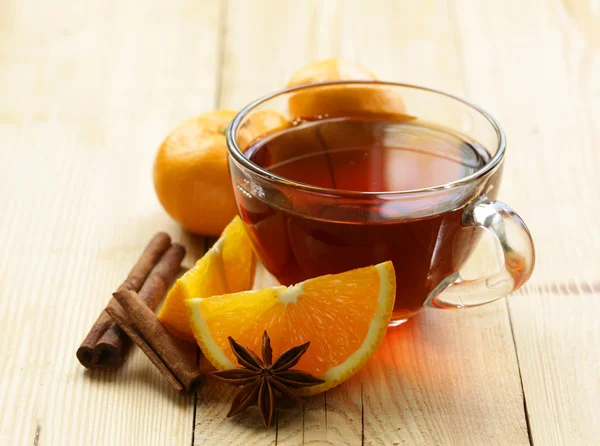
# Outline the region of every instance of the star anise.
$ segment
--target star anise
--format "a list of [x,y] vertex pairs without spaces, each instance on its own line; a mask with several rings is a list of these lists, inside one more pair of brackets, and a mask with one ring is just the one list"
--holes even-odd
[[293,389],[313,386],[325,382],[304,371],[290,369],[297,364],[299,360],[309,347],[310,342],[294,347],[281,354],[276,361],[272,363],[272,350],[269,337],[265,330],[262,340],[262,360],[252,351],[236,342],[232,337],[228,337],[231,348],[239,363],[243,367],[222,371],[212,372],[213,376],[229,383],[242,386],[233,399],[232,405],[227,417],[233,417],[253,405],[258,404],[264,424],[267,428],[272,424],[276,401],[276,397],[286,396],[302,404],[302,400],[298,396]]

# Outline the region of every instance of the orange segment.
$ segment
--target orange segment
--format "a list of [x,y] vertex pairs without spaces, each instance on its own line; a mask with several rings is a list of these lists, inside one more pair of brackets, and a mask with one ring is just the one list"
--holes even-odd
[[270,337],[275,357],[291,347],[310,341],[310,347],[296,367],[326,380],[324,384],[304,389],[304,394],[314,394],[328,389],[347,379],[366,363],[381,343],[391,316],[395,295],[395,273],[391,262],[386,262],[378,265],[354,270],[339,274],[318,277],[287,288],[282,286],[219,296],[186,300],[190,323],[197,341],[205,356],[219,370],[238,367],[226,337],[231,336],[238,342],[256,352],[260,352],[263,330],[267,331]]
[[163,325],[176,337],[194,342],[193,334],[188,322],[187,313],[184,303],[185,299],[196,297],[206,297],[247,290],[252,287],[255,271],[256,259],[249,239],[246,234],[243,222],[236,216],[225,229],[222,235],[209,251],[187,272],[173,285],[158,316]]

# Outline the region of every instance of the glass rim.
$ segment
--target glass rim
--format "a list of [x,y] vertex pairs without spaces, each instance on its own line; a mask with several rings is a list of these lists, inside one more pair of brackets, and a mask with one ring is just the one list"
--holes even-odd
[[[384,81],[375,81],[341,80],[306,84],[276,91],[263,96],[251,102],[240,110],[233,119],[226,132],[226,140],[229,154],[242,166],[263,178],[276,183],[319,194],[341,197],[388,196],[401,196],[443,191],[467,185],[479,179],[497,167],[503,159],[506,151],[506,139],[505,134],[497,121],[487,112],[468,101],[448,93],[433,89],[416,85]],[[295,181],[270,172],[247,158],[237,144],[235,135],[243,119],[258,106],[274,98],[287,94],[317,87],[335,85],[369,85],[408,88],[441,95],[464,104],[478,112],[490,123],[498,138],[498,146],[495,154],[486,164],[476,171],[469,175],[459,179],[439,185],[423,188],[392,191],[360,191],[326,188]]]

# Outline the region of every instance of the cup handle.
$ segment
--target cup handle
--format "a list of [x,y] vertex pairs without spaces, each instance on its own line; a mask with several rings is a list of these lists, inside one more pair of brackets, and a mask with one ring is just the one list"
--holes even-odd
[[504,203],[497,201],[491,201],[484,195],[467,206],[463,213],[462,222],[463,227],[477,227],[491,232],[500,243],[502,255],[497,257],[503,259],[500,272],[484,277],[468,280],[461,277],[460,271],[454,272],[443,280],[429,295],[426,305],[447,309],[460,309],[474,307],[489,303],[507,295],[522,286],[529,278],[533,271],[535,263],[535,253],[534,244],[530,233],[526,225],[517,213]]

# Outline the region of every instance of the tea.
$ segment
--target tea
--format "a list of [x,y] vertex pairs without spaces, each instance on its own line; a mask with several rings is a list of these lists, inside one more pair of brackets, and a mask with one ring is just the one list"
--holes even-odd
[[[401,218],[390,221],[384,218],[390,204],[375,194],[365,195],[365,200],[373,200],[374,205],[368,213],[358,211],[354,222],[337,220],[332,209],[315,209],[309,214],[294,211],[293,206],[278,206],[264,202],[257,205],[257,199],[236,191],[240,213],[250,229],[251,236],[266,268],[285,286],[313,277],[392,260],[397,274],[397,294],[393,319],[404,319],[419,311],[431,290],[467,257],[472,246],[472,233],[461,240],[456,238],[461,230],[461,217],[465,203],[435,214],[436,203],[430,203],[431,212],[425,216]],[[405,191],[430,187],[461,179],[479,170],[490,158],[483,148],[459,135],[424,121],[362,118],[351,117],[301,122],[291,128],[269,136],[250,145],[244,156],[276,175],[313,186],[347,191],[372,192]],[[293,203],[294,197],[285,197]]]

